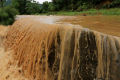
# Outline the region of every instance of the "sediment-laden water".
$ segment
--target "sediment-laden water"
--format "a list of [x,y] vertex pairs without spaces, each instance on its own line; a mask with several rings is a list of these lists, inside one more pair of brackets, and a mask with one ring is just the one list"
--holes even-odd
[[120,21],[120,17],[118,16],[73,16],[75,17],[70,18],[72,17],[61,19],[63,20],[59,20],[58,23],[64,24],[62,23],[68,23],[76,25],[79,25],[85,28],[89,28],[89,29],[101,32],[107,34],[111,35],[118,36],[120,37],[120,23],[119,25]]
[[28,18],[24,18],[16,21],[10,28],[7,34],[5,43],[5,50],[14,50],[13,55],[14,59],[19,62],[18,63],[19,67],[22,67],[22,71],[25,77],[27,78],[32,77],[32,79],[39,80],[120,80],[120,38],[118,37],[113,36],[104,34],[84,28],[75,26],[69,26],[53,24],[49,24],[41,23],[32,19]]

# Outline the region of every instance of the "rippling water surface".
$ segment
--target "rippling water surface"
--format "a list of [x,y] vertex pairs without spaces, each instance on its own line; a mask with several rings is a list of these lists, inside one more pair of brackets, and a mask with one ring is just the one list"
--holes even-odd
[[120,36],[120,16],[77,16],[73,18],[68,19],[70,18],[63,19],[60,21],[58,22],[64,23],[68,23],[76,25],[79,25],[83,27],[88,28],[92,30],[94,30],[107,34],[111,35]]

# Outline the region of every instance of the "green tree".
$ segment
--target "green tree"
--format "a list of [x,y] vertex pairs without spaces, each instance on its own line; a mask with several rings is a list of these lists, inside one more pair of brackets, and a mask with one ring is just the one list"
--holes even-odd
[[31,1],[32,0],[12,0],[12,5],[14,5],[14,7],[18,10],[20,14],[25,14],[26,13],[25,8],[26,5],[28,1],[29,4]]
[[33,3],[27,3],[25,7],[26,13],[28,14],[32,14],[39,13],[40,9],[40,7],[39,3],[34,1]]
[[2,11],[3,13],[4,7],[4,2],[7,0],[0,0],[0,6],[1,4]]
[[44,13],[48,11],[49,4],[48,1],[44,1],[46,2],[43,2],[42,7],[42,12]]
[[3,13],[1,7],[0,9],[0,24],[5,25],[12,25],[13,24],[15,20],[15,16],[20,13],[17,12],[19,11],[15,9],[12,5],[9,5],[5,7]]
[[55,11],[55,7],[53,3],[51,2],[49,2],[48,9],[50,11]]

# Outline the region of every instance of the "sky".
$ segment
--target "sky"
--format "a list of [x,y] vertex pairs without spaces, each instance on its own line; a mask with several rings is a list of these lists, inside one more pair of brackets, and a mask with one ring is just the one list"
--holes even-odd
[[52,2],[51,1],[53,0],[34,0],[42,4],[44,1]]

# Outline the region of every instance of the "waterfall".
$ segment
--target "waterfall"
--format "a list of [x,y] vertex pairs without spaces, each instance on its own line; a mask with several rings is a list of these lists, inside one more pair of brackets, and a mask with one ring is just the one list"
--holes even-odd
[[16,21],[10,28],[7,34],[5,43],[4,43],[6,52],[8,49],[14,50],[13,56],[18,62],[19,67],[22,67],[22,71],[24,74],[25,78],[31,77],[36,80],[120,80],[120,38],[118,37],[113,36],[100,33],[96,31],[90,30],[85,28],[62,25],[52,24],[47,24],[38,22],[31,19],[27,20],[23,18]]

